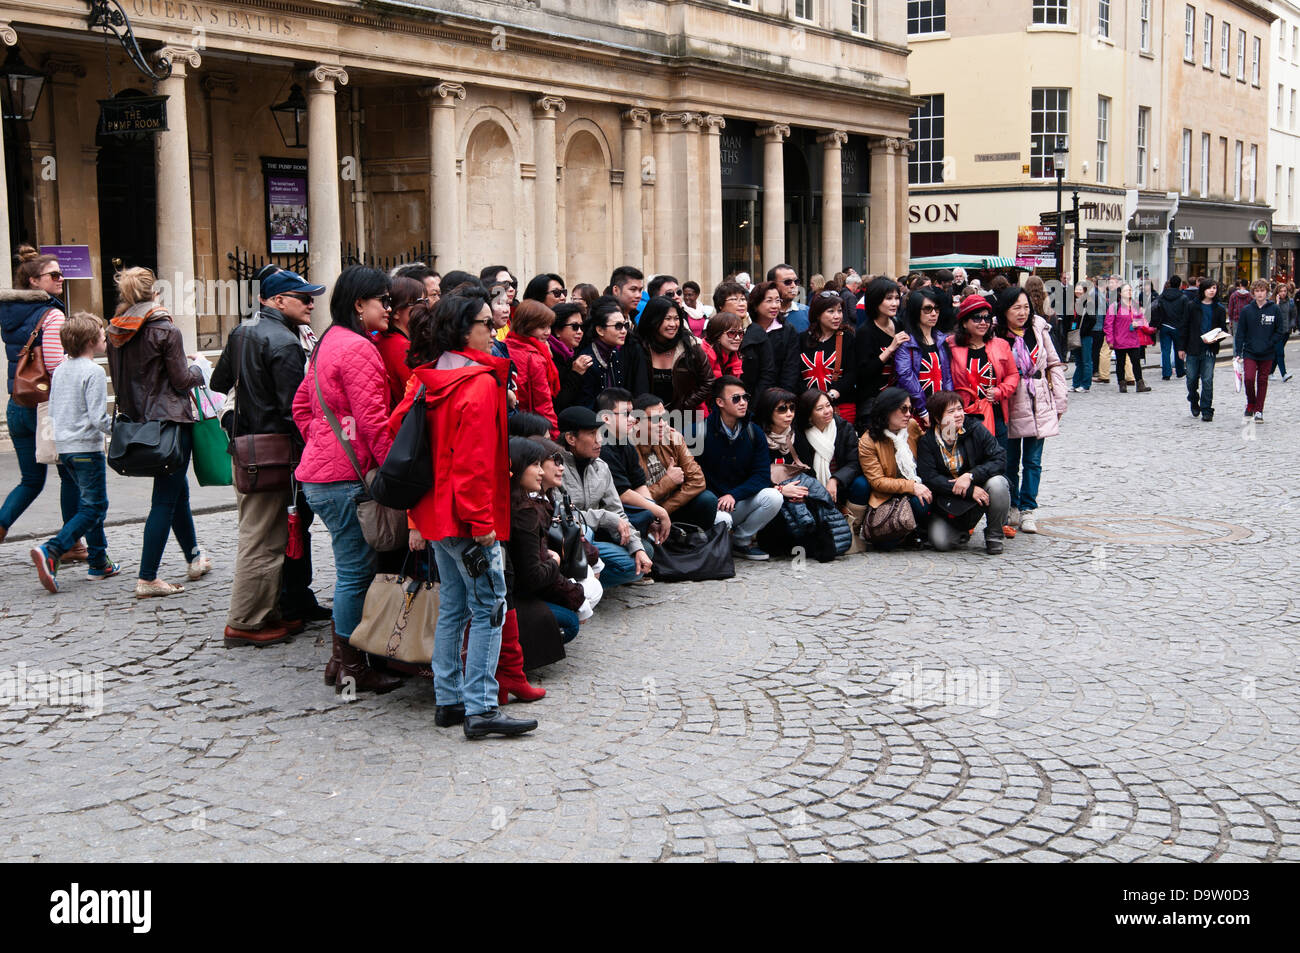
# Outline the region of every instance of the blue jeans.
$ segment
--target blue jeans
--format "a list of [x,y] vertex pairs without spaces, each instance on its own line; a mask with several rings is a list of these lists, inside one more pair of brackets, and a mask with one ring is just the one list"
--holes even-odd
[[848,503],[856,505],[868,505],[871,492],[869,483],[864,475],[858,475],[852,482],[848,490]]
[[706,489],[689,502],[681,506],[673,516],[674,522],[679,521],[696,525],[701,527],[707,531],[716,522],[717,510],[717,496]]
[[192,442],[191,426],[182,425],[180,429],[183,463],[179,470],[169,475],[154,477],[150,511],[144,526],[142,552],[140,561],[139,580],[155,581],[169,532],[173,533],[184,554],[187,563],[193,562],[200,555],[190,504],[188,474]]
[[[1010,508],[1026,511],[1036,509],[1037,505],[1036,499],[1041,479],[1041,463],[1043,448],[1045,442],[1043,438],[1026,438],[1008,438],[1007,445],[1007,469],[1006,474],[1010,489]],[[1021,474],[1023,464],[1023,477]]]
[[[439,707],[464,702],[466,715],[482,714],[498,707],[498,684],[495,678],[501,644],[501,632],[506,610],[506,589],[502,548],[498,542],[484,549],[488,559],[488,570],[476,578],[470,576],[463,562],[463,555],[476,545],[471,538],[448,537],[431,543],[440,579],[440,598],[433,661],[435,698]],[[470,627],[462,677],[461,652],[467,621]]]
[[1177,357],[1177,347],[1174,334],[1163,326],[1161,326],[1159,332],[1161,351],[1161,359],[1162,375],[1163,379],[1169,379],[1175,371],[1179,377],[1185,376],[1186,368],[1184,360]]
[[1215,367],[1216,355],[1208,351],[1202,354],[1188,354],[1186,361],[1186,379],[1189,404],[1197,408],[1203,417],[1213,415],[1213,376]]
[[[47,465],[37,463],[35,457],[36,409],[24,407],[11,399],[8,403],[6,415],[9,433],[19,462],[20,482],[8,495],[0,509],[0,528],[8,530],[41,492],[46,481]],[[66,523],[77,514],[79,495],[77,485],[60,462],[57,467],[61,479],[60,506],[62,519]]]
[[1074,354],[1075,366],[1071,386],[1089,390],[1093,371],[1092,332],[1080,335],[1081,345]]
[[[593,530],[589,527],[584,530],[588,541],[594,544],[604,565],[599,580],[603,588],[607,589],[635,581],[642,577],[636,570],[634,556],[623,546],[616,543],[595,540]],[[650,544],[642,539],[648,555],[653,559]]]
[[546,604],[555,618],[559,626],[563,641],[566,644],[574,639],[579,632],[580,620],[577,613],[573,610],[548,602]]
[[1285,363],[1285,348],[1287,341],[1284,339],[1276,345],[1274,355],[1275,366],[1280,376],[1284,378],[1287,374]]
[[303,483],[302,491],[315,515],[320,517],[330,532],[336,579],[332,609],[335,634],[347,640],[360,621],[366,593],[375,573],[375,553],[363,536],[357,513],[357,496],[363,491],[360,481],[343,481],[331,483]]
[[776,517],[784,502],[784,498],[776,487],[767,487],[753,496],[736,502],[732,515],[733,545],[743,547],[750,545],[757,533]]
[[46,545],[47,552],[56,559],[75,545],[80,538],[85,537],[89,556],[89,566],[101,569],[108,565],[104,524],[108,508],[106,489],[106,458],[103,452],[59,454],[60,467],[69,474],[78,490],[79,502],[77,512]]

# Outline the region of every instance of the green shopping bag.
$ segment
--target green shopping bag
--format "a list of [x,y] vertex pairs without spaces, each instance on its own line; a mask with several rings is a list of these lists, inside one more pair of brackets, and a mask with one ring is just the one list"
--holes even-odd
[[195,387],[193,393],[199,420],[192,428],[192,455],[194,474],[201,486],[233,486],[233,475],[231,459],[228,448],[228,437],[221,425],[210,396],[202,389]]

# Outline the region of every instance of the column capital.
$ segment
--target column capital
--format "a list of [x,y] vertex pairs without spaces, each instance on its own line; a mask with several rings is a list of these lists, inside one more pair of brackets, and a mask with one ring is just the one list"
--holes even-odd
[[904,137],[881,137],[870,140],[869,147],[871,152],[885,152],[892,155],[903,154],[914,150],[915,146],[913,142]]
[[758,127],[757,132],[758,137],[770,140],[774,140],[780,142],[788,138],[791,132],[791,128],[788,124],[780,123],[772,123],[768,125]]
[[8,20],[4,20],[0,22],[0,43],[6,46],[13,46],[17,44],[17,34]]
[[466,96],[466,87],[460,84],[445,82],[438,83],[422,87],[419,91],[420,96],[430,101],[430,106],[437,106],[454,107],[456,100],[464,100]]
[[41,66],[42,71],[51,79],[60,74],[67,74],[73,78],[84,78],[86,74],[85,66],[79,58],[65,54],[53,53],[44,57]]
[[726,123],[724,116],[716,114],[703,114],[701,118],[702,126],[705,133],[717,135],[725,127]]
[[843,130],[832,130],[816,137],[816,142],[830,148],[838,148],[842,146],[847,142],[848,134]]
[[308,77],[320,90],[333,92],[336,85],[347,85],[349,81],[348,73],[342,66],[329,64],[318,64],[307,72]]
[[201,57],[198,51],[189,47],[164,46],[155,53],[155,61],[161,68],[172,70],[172,76],[185,77],[187,68],[197,69],[201,64]]
[[632,107],[620,113],[620,117],[623,123],[628,126],[639,129],[642,125],[650,123],[651,119],[651,115],[648,109],[637,107]]
[[565,111],[566,103],[563,98],[551,95],[542,95],[533,101],[533,108],[540,118],[554,119],[556,113]]
[[662,124],[667,131],[684,131],[699,127],[701,121],[700,114],[688,111],[673,111],[671,112],[662,112],[656,117],[656,121]]
[[235,76],[230,73],[206,73],[200,83],[201,88],[212,98],[229,98],[235,94],[238,89]]

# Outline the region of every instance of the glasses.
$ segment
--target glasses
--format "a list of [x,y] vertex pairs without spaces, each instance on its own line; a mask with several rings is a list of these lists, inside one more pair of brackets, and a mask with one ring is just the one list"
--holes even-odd
[[745,331],[738,329],[732,329],[724,332],[725,336],[734,339],[743,339]]
[[902,412],[910,414],[912,410],[912,406],[910,403],[906,403],[897,408]]
[[428,296],[424,296],[416,299],[412,304],[412,306],[420,304],[428,304],[429,300],[430,300]]
[[784,403],[780,403],[774,408],[774,412],[781,413],[792,412],[794,409],[794,405],[785,401]]
[[566,289],[562,288],[548,290],[548,295],[563,298],[567,293]]
[[735,304],[747,302],[747,298],[743,295],[732,295],[725,298],[725,303],[730,303]]
[[979,324],[987,324],[991,322],[990,316],[987,314],[976,314],[978,315],[969,316],[965,319],[971,322]]
[[565,463],[563,456],[560,452],[556,452],[549,457],[550,462],[558,466],[564,467]]
[[392,310],[392,300],[390,294],[385,294],[376,297],[372,300],[377,300],[385,310]]
[[314,297],[305,293],[285,293],[281,296],[295,300],[305,305],[314,305]]
[[560,330],[581,330],[583,326],[581,322],[572,322],[562,326]]
[[930,304],[928,305],[923,305],[920,310],[922,314],[930,314],[937,313],[938,309],[935,305]]
[[51,272],[44,273],[39,277],[46,277],[56,281],[60,281],[63,280],[63,276],[61,272],[56,270]]
[[797,285],[798,281],[797,277],[791,277],[793,278],[782,279],[780,283],[781,284],[786,286]]
[[623,321],[619,321],[605,325],[605,328],[616,331],[626,331],[631,327],[630,323]]
[[477,318],[472,321],[472,325],[482,324],[490,331],[492,330],[493,326],[490,318]]
[[744,402],[748,402],[750,399],[750,394],[732,394],[729,399],[731,403],[737,405]]

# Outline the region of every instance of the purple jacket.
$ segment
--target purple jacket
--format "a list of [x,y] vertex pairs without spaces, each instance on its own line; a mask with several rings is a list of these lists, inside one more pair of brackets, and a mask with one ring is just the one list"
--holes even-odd
[[[910,340],[896,351],[894,358],[896,385],[907,391],[911,398],[914,409],[913,413],[918,417],[926,416],[926,397],[919,381],[919,373],[921,362],[921,349],[914,335]],[[954,389],[952,379],[949,349],[947,345],[948,335],[935,330],[934,336],[942,377],[942,389],[950,391]]]

